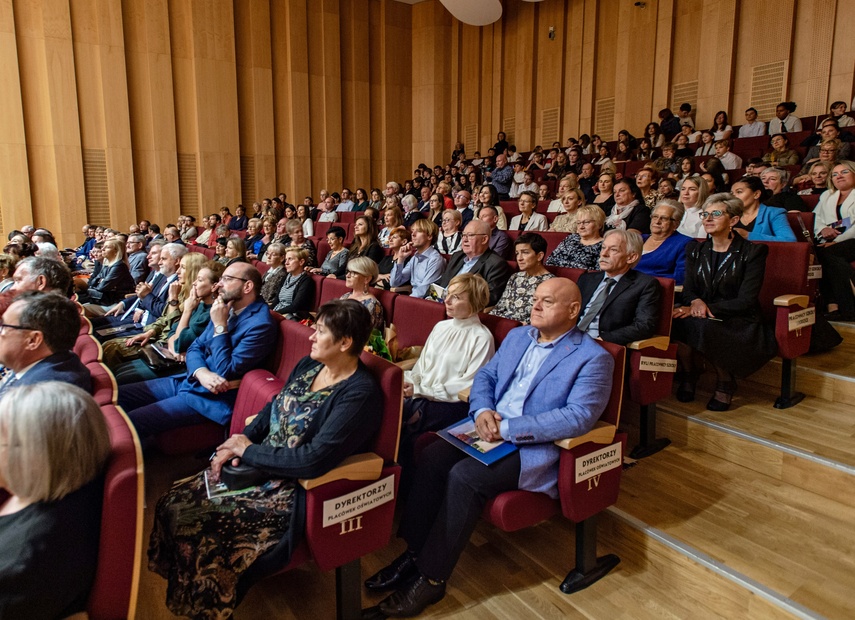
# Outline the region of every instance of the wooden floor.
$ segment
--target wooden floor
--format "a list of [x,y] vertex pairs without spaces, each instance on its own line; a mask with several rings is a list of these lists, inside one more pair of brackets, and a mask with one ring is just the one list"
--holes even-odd
[[[658,407],[659,434],[672,439],[672,446],[625,471],[618,506],[600,519],[599,552],[619,554],[622,563],[607,577],[586,590],[567,597],[557,587],[573,564],[573,525],[559,516],[530,530],[507,534],[480,523],[453,576],[445,600],[429,609],[423,617],[499,618],[823,618],[855,618],[855,397],[847,399],[849,384],[855,389],[855,329],[843,329],[847,341],[832,352],[801,361],[808,398],[789,410],[773,409],[780,368],[773,363],[741,385],[730,412],[716,413],[704,409],[710,386],[701,384],[696,403],[684,404],[670,398]],[[235,615],[236,619],[334,618],[334,573],[321,573],[311,565],[267,580],[255,586]],[[147,459],[147,501],[145,539],[147,543],[155,500],[177,479],[201,469],[205,461],[152,455]],[[165,581],[147,570],[143,559],[137,619],[173,618],[164,606]],[[401,552],[402,543],[394,538],[388,547],[362,560],[363,577],[370,575]],[[375,605],[381,597],[363,593],[363,606]],[[631,412],[623,417],[630,428],[637,420]]]

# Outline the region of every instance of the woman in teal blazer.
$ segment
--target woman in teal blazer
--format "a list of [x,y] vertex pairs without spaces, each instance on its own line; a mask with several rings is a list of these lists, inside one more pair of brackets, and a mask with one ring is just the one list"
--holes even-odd
[[731,192],[743,202],[744,210],[738,224],[732,230],[751,241],[766,241],[793,242],[797,240],[795,235],[788,223],[785,209],[773,207],[761,203],[767,191],[758,176],[747,176],[732,184]]

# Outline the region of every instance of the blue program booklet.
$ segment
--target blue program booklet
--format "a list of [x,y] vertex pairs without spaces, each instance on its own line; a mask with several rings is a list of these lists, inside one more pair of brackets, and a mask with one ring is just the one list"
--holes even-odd
[[439,436],[467,454],[478,460],[486,465],[490,465],[519,449],[517,446],[508,441],[487,442],[480,439],[475,428],[474,421],[468,418],[461,422],[457,422],[438,432]]

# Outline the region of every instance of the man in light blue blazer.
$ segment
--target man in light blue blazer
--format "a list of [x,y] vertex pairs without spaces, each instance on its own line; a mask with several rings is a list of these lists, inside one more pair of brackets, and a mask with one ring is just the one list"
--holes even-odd
[[396,590],[378,606],[389,617],[406,617],[418,614],[445,595],[445,584],[465,547],[487,501],[501,493],[517,489],[543,493],[556,499],[560,449],[552,442],[588,432],[605,409],[611,389],[614,360],[609,353],[575,326],[581,309],[581,294],[574,282],[563,278],[553,278],[542,283],[535,292],[530,325],[512,330],[495,356],[476,376],[470,395],[470,415],[481,438],[487,441],[508,440],[520,449],[488,467],[444,441],[433,442],[422,454],[398,534],[409,546],[405,553],[365,582],[369,591]]
[[248,371],[260,367],[273,351],[277,338],[277,325],[266,304],[260,297],[261,277],[257,269],[248,263],[234,263],[226,268],[217,286],[219,296],[210,310],[211,320],[204,332],[190,347],[186,355],[187,373],[120,386],[118,403],[127,411],[141,438],[177,427],[199,423],[208,419],[224,426],[229,423],[237,392],[236,384]]

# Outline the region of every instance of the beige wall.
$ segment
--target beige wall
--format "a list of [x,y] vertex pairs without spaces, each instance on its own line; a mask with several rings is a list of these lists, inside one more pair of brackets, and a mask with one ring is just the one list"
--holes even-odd
[[455,141],[464,139],[469,152],[491,146],[498,130],[513,127],[512,137],[521,149],[601,128],[639,132],[660,108],[671,105],[674,89],[683,89],[696,104],[699,124],[707,127],[717,109],[729,110],[736,124],[744,108],[755,103],[758,68],[777,72],[770,97],[797,100],[801,116],[824,113],[831,100],[852,98],[855,42],[845,29],[855,11],[855,0],[648,0],[642,10],[628,0],[506,0],[503,20],[481,29],[460,24],[435,0],[410,5],[392,0],[0,0],[0,220],[2,232],[31,222],[51,228],[65,245],[80,242],[80,226],[88,220],[124,228],[143,217],[165,224],[183,211],[198,215],[283,190],[294,203],[322,188],[369,187],[408,177],[415,163],[445,161]]
[[[745,107],[757,104],[760,95],[751,93],[757,70],[782,68],[773,80],[771,99],[797,101],[797,115],[825,114],[832,100],[852,101],[855,64],[855,39],[847,31],[855,0],[753,0],[647,0],[645,8],[637,8],[631,0],[547,0],[536,3],[508,0],[501,22],[482,28],[466,27],[450,17],[437,0],[430,0],[413,6],[414,39],[413,66],[417,71],[413,91],[413,161],[446,161],[456,140],[466,142],[467,130],[477,126],[475,142],[465,144],[468,155],[493,145],[497,131],[512,126],[511,136],[521,150],[584,133],[611,126],[612,135],[624,127],[637,136],[661,108],[673,106],[672,91],[696,82],[696,93],[689,97],[696,106],[697,124],[708,128],[717,110],[729,110],[733,124],[741,124]],[[554,41],[547,38],[550,26],[556,28]]]

